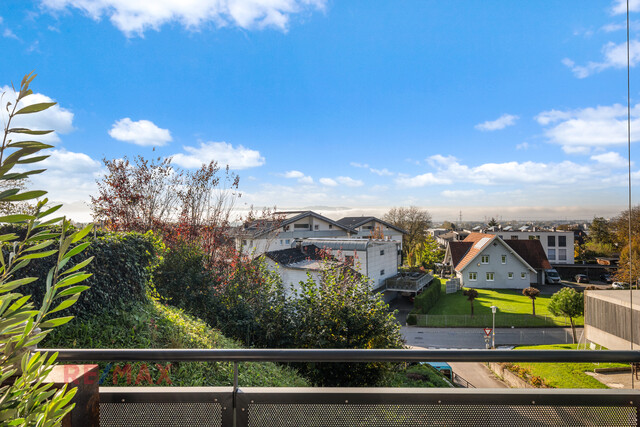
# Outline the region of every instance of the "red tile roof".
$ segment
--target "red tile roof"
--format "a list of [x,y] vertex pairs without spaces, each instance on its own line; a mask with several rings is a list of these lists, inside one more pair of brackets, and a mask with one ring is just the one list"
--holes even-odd
[[508,245],[534,269],[550,269],[552,268],[548,260],[541,243],[539,240],[513,240],[509,239],[503,241]]
[[498,237],[495,235],[480,233],[471,233],[462,241],[466,243],[472,243],[468,250],[464,256],[457,265],[455,263],[455,270],[461,270],[479,254],[488,244]]

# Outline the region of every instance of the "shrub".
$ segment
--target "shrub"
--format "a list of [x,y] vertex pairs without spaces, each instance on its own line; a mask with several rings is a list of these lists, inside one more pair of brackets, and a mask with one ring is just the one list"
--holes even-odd
[[[160,244],[156,236],[150,232],[146,234],[132,233],[108,233],[103,236],[89,239],[91,245],[82,253],[76,256],[68,265],[74,266],[94,256],[101,261],[90,263],[85,270],[93,275],[84,282],[91,288],[82,293],[76,304],[65,310],[63,314],[83,317],[116,307],[126,301],[143,301],[146,297],[148,284],[154,265],[157,261],[156,253],[160,250]],[[16,277],[37,276],[39,279],[23,288],[26,293],[32,294],[34,299],[41,300],[45,293],[46,287],[44,281],[47,272],[55,263],[54,259],[44,258],[38,263],[31,263],[16,275]]]
[[[310,277],[307,282],[301,283],[301,291],[290,301],[292,321],[295,335],[293,345],[300,348],[369,349],[401,348],[403,342],[399,327],[393,314],[389,313],[387,304],[382,301],[380,294],[373,294],[366,278],[348,269],[326,264],[320,280],[316,282]],[[301,370],[314,384],[322,386],[375,386],[393,367],[390,363],[320,363],[302,365]]]
[[410,313],[407,317],[406,323],[408,324],[406,325],[416,325],[417,323],[417,318],[416,314],[412,313]]
[[440,278],[434,278],[428,287],[420,294],[415,298],[414,303],[414,312],[417,314],[427,314],[429,310],[435,306],[440,298],[442,285]]

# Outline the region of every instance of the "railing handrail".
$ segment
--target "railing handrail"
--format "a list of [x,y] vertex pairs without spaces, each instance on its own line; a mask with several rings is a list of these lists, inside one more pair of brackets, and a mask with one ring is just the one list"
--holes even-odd
[[430,361],[463,362],[601,362],[640,363],[640,350],[603,350],[599,351],[585,350],[471,350],[430,349],[426,350],[408,349],[37,349],[38,352],[59,352],[58,361],[135,361],[244,362],[413,362]]

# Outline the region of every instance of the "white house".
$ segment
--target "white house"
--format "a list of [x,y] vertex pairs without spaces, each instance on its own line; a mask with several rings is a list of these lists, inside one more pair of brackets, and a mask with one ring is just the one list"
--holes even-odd
[[399,249],[399,242],[390,240],[358,239],[354,238],[348,239],[322,239],[311,238],[300,241],[302,247],[309,246],[313,246],[330,251],[331,255],[339,260],[343,260],[352,265],[354,269],[371,280],[373,290],[377,290],[383,286],[387,278],[395,276],[398,272],[401,257]]
[[275,271],[280,276],[287,292],[288,297],[292,295],[292,287],[299,291],[300,289],[300,282],[305,282],[310,274],[316,282],[320,279],[324,261],[315,246],[310,246],[305,248],[292,248],[266,252],[265,254],[265,262],[270,271]]
[[274,218],[255,220],[236,230],[235,237],[236,250],[241,250],[243,254],[257,256],[269,251],[274,251],[291,248],[295,240],[314,237],[319,238],[349,238],[357,233],[355,230],[314,212],[310,211],[291,211],[274,213]]
[[473,288],[500,288],[523,289],[535,284],[541,284],[544,280],[544,270],[551,267],[538,240],[503,240],[497,235],[478,233],[471,233],[462,241],[451,241],[447,247],[444,262],[452,267],[462,286]]
[[497,235],[504,240],[538,240],[541,244],[549,262],[556,264],[575,264],[574,253],[574,231],[562,231],[527,229],[515,230],[499,229],[496,227],[491,227],[495,230],[488,229],[485,233]]

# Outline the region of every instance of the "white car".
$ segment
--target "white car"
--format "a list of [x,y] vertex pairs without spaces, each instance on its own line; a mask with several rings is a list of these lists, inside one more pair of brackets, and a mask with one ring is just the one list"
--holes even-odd
[[612,289],[628,289],[628,284],[624,282],[613,282],[611,286],[612,286]]

